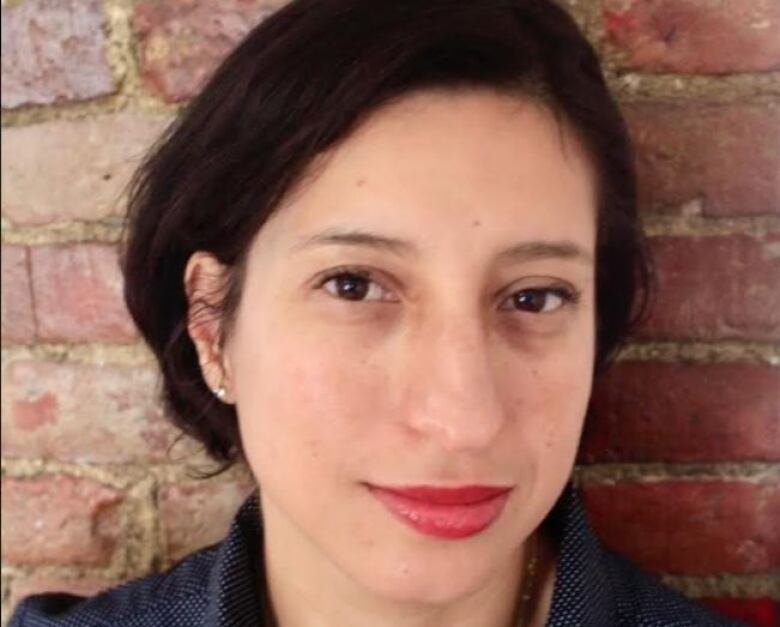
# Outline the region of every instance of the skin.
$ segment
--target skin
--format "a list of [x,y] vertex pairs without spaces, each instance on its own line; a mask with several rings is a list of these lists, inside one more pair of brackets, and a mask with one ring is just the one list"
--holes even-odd
[[[541,106],[520,97],[484,90],[415,92],[376,112],[346,141],[319,160],[315,169],[258,233],[249,252],[243,294],[231,332],[220,350],[218,320],[189,325],[208,384],[227,387],[226,402],[235,403],[248,464],[260,488],[268,585],[274,610],[281,626],[510,626],[515,608],[527,542],[556,501],[572,470],[590,392],[594,349],[595,184],[589,161],[571,132]],[[365,486],[366,482],[377,485],[500,485],[514,488],[502,514],[489,529],[466,539],[446,540],[420,534],[391,516]],[[211,255],[199,251],[190,259],[184,279],[190,299],[209,298],[225,271]],[[544,625],[554,581],[554,547],[538,533],[542,559],[531,624]],[[344,265],[369,272],[364,300],[345,299],[342,279],[327,279],[327,273]],[[530,288],[544,307],[540,313],[527,308]],[[357,233],[403,241],[404,245],[378,242]],[[561,288],[577,295],[571,302],[557,295]]]

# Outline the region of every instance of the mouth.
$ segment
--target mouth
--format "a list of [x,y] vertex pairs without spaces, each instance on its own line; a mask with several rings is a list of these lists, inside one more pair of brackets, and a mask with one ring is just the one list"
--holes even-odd
[[365,484],[369,490],[394,517],[422,534],[447,539],[461,539],[473,536],[487,529],[499,518],[510,495],[511,487],[473,485],[457,487],[413,486],[392,487]]

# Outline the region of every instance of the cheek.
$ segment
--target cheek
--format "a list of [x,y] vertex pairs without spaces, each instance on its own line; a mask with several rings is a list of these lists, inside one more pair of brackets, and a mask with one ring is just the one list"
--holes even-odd
[[263,475],[292,467],[301,475],[323,472],[338,473],[360,447],[354,446],[358,442],[365,442],[366,431],[378,407],[383,405],[381,394],[387,387],[377,369],[366,367],[364,358],[357,347],[325,337],[314,337],[309,333],[298,333],[287,336],[278,334],[257,341],[247,340],[236,353],[236,381],[242,436],[249,460],[261,482]]
[[536,445],[551,463],[572,459],[578,446],[591,389],[591,359],[572,356],[561,359],[549,360],[534,369],[532,376],[535,382],[532,388],[536,392],[516,401],[534,425],[534,436]]
[[553,464],[573,457],[578,444],[590,394],[591,386],[593,352],[590,344],[580,339],[589,335],[586,327],[577,341],[565,339],[552,348],[548,347],[544,350],[514,354],[504,363],[502,385],[508,406],[512,408],[514,428],[520,431],[517,437],[526,442],[535,451],[540,464]]

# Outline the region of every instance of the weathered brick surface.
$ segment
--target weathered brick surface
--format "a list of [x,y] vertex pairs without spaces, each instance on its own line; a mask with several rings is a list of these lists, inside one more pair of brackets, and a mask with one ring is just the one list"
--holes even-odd
[[[132,473],[147,472],[146,465],[166,462],[190,468],[209,468],[190,438],[174,442],[177,433],[159,414],[154,368],[119,364],[123,352],[106,347],[109,362],[47,361],[35,343],[134,342],[139,339],[124,308],[115,247],[104,244],[78,243],[106,225],[119,225],[124,208],[122,191],[131,171],[170,118],[147,113],[150,95],[169,103],[185,102],[197,92],[220,61],[254,25],[287,0],[12,0],[3,3],[2,107],[54,104],[30,112],[12,111],[3,131],[0,200],[6,239],[24,243],[3,245],[2,290],[2,454],[10,476],[30,469],[29,458],[69,464],[73,474],[3,479],[2,519],[3,611],[29,593],[59,590],[89,595],[115,582],[91,578],[91,568],[122,565],[115,551],[127,549],[134,565],[149,556],[126,532],[137,524],[159,524],[161,544],[153,563],[162,567],[222,538],[237,508],[252,488],[250,479],[162,485],[155,492],[158,507],[153,520],[124,520],[123,491],[75,476],[90,466],[127,464]],[[780,236],[759,236],[780,214],[780,110],[767,76],[730,79],[696,76],[695,80],[645,81],[624,105],[637,146],[642,211],[702,216],[704,220],[674,221],[674,228],[735,231],[750,223],[744,235],[653,238],[660,271],[660,301],[639,338],[713,342],[715,352],[736,350],[737,364],[620,362],[598,387],[580,458],[584,463],[702,463],[708,478],[727,468],[738,476],[753,471],[747,463],[780,461],[778,368],[738,362],[743,340],[780,341]],[[601,536],[645,568],[683,575],[764,573],[780,564],[778,484],[706,479],[686,466],[669,466],[668,473],[688,475],[689,479],[655,481],[656,466],[636,466],[640,479],[585,485],[586,501]],[[601,43],[617,72],[728,73],[780,70],[779,2],[772,0],[561,0]],[[87,107],[57,107],[117,92],[106,58],[108,11],[112,11],[113,44],[136,55],[143,94],[131,80],[123,113],[106,100]],[[738,608],[745,621],[776,623],[755,603]],[[708,579],[726,596],[735,579]],[[63,566],[71,579],[57,579],[50,567]],[[130,29],[120,25],[129,11]],[[738,580],[740,590],[755,580]],[[717,96],[704,102],[701,92]],[[736,341],[725,350],[721,340]]]
[[780,68],[780,4],[775,0],[604,0],[603,7],[604,28],[613,48],[622,54],[624,66],[633,69],[687,73],[721,73],[774,70]]
[[624,106],[637,150],[641,202],[645,209],[668,209],[687,204],[688,210],[712,216],[780,214],[780,107],[775,104],[760,105],[740,104],[715,105],[698,102],[683,104],[648,102]]
[[29,275],[28,270],[28,252],[26,247],[3,244],[0,263],[2,275],[0,283],[2,290],[0,298],[1,324],[1,334],[3,342],[28,342],[33,340],[35,335],[35,324]]
[[91,341],[124,342],[135,339],[136,333],[125,307],[122,297],[122,279],[115,247],[98,244],[60,246],[40,246],[30,248],[33,290],[39,339],[68,342]]
[[133,23],[138,42],[139,65],[146,83],[167,102],[182,101],[194,95],[229,51],[245,36],[248,31],[275,8],[284,4],[284,0],[226,0],[218,3],[201,0],[182,2],[175,0],[164,0],[157,2],[142,1],[136,8]]
[[110,562],[117,544],[122,536],[118,508],[124,498],[120,492],[91,480],[64,476],[45,476],[31,479],[2,478],[2,513],[3,517],[2,554],[3,560],[16,565],[61,565],[106,566]]
[[756,573],[776,568],[780,560],[780,536],[775,532],[780,518],[780,485],[773,481],[761,484],[736,481],[668,481],[644,483],[628,481],[611,484],[594,484],[583,487],[584,501],[595,529],[608,546],[627,556],[648,570],[683,575],[705,575],[725,573]]
[[3,108],[13,108],[28,104],[47,104],[62,101],[82,100],[111,93],[115,88],[105,53],[106,41],[102,3],[98,0],[25,0],[24,2],[2,3],[2,84],[0,91]]
[[748,460],[780,461],[780,369],[751,364],[687,364],[644,362],[618,362],[595,387],[592,407],[581,448],[581,462],[707,462]]
[[657,237],[652,240],[652,249],[658,266],[659,286],[657,301],[650,318],[639,334],[645,337],[664,339],[694,338],[699,339],[736,339],[766,341],[776,341],[780,336],[780,256],[778,250],[780,239],[776,234],[757,239],[745,235],[704,237]]
[[716,598],[703,598],[699,601],[712,608],[721,614],[742,622],[746,625],[758,627],[773,627],[780,624],[780,603],[769,597],[752,599]]
[[26,597],[34,594],[53,593],[63,593],[86,597],[94,595],[101,591],[118,584],[117,580],[93,578],[69,579],[47,576],[34,576],[27,578],[14,580],[10,585],[9,606],[14,607]]
[[167,556],[170,561],[175,561],[201,548],[219,541],[224,538],[230,523],[240,505],[254,488],[250,483],[241,481],[205,484],[188,484],[167,486],[160,490],[159,504],[162,529],[167,550]]
[[123,213],[124,209],[122,194],[132,172],[138,165],[146,150],[163,129],[169,119],[122,113],[75,120],[55,120],[29,126],[11,127],[3,130],[2,153],[2,214],[13,223],[37,225],[72,220],[97,220]]
[[158,375],[155,369],[129,366],[23,361],[7,364],[4,374],[4,408],[2,424],[2,452],[4,456],[94,463],[165,462],[175,458],[175,451],[168,458],[167,451],[178,432],[164,419],[157,398]]

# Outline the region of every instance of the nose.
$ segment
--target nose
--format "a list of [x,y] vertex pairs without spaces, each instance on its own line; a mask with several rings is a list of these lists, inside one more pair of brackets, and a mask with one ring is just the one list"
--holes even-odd
[[493,364],[489,339],[477,317],[473,316],[468,319],[452,319],[431,324],[429,330],[416,336],[408,347],[409,362],[406,406],[403,414],[410,429],[438,442],[447,451],[477,450],[489,446],[498,436],[506,421],[506,409],[502,404],[496,370]]

